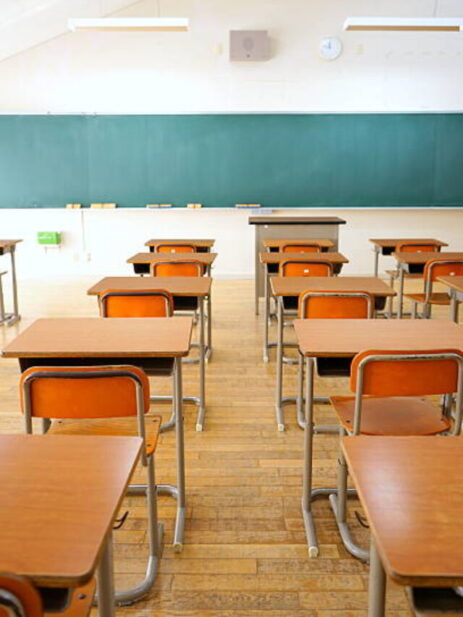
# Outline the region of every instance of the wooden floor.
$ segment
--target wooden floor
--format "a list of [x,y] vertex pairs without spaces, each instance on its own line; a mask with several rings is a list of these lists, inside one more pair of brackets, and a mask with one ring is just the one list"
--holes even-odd
[[[302,431],[296,426],[294,406],[287,407],[287,432],[278,434],[274,418],[274,359],[267,365],[262,362],[262,317],[253,315],[253,282],[216,281],[213,288],[214,338],[214,356],[207,368],[207,408],[205,432],[195,433],[196,408],[186,405],[187,509],[185,544],[182,554],[175,555],[170,545],[175,509],[173,501],[166,497],[160,498],[159,514],[166,527],[166,541],[160,575],[151,596],[133,606],[118,610],[118,615],[153,615],[161,617],[365,617],[367,604],[367,567],[348,555],[341,546],[332,515],[325,501],[317,501],[314,507],[322,554],[318,559],[308,559],[300,507],[302,444]],[[18,326],[0,329],[3,345],[34,319],[45,316],[97,316],[96,301],[84,293],[96,279],[81,278],[44,284],[30,283],[21,287],[21,308],[24,318]],[[122,530],[115,532],[117,581],[125,586],[135,583],[143,572],[146,553],[145,512],[143,498],[132,498],[123,505],[131,513]],[[23,431],[18,410],[18,368],[15,360],[1,360],[0,387],[0,431],[5,432]],[[315,487],[334,483],[338,440],[336,436],[320,435],[315,438]],[[161,482],[174,482],[174,434],[163,434],[157,453],[157,479]],[[402,588],[388,585],[388,616],[406,617],[410,615]],[[324,379],[317,382],[317,394],[347,393],[347,380]],[[188,394],[197,392],[197,366],[189,365],[184,370],[184,392]],[[285,392],[292,393],[295,387],[295,366],[285,366]],[[170,386],[168,380],[152,380],[152,393],[168,393]],[[319,406],[317,419],[326,423],[335,421],[328,406]],[[356,523],[356,537],[367,546],[369,533]],[[353,522],[358,503],[351,501],[350,516]],[[162,406],[155,410],[167,413],[167,408]],[[437,315],[447,317],[446,309]]]

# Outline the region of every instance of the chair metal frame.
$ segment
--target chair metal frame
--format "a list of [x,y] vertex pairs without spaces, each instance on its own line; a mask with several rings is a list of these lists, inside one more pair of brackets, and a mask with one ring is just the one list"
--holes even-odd
[[[431,318],[432,298],[434,278],[433,271],[437,266],[442,265],[463,264],[463,260],[457,260],[453,259],[449,260],[437,258],[426,262],[423,275],[424,281],[424,295],[425,297],[423,302],[417,301],[410,298],[412,305],[412,318],[420,318],[427,319]],[[421,314],[418,313],[418,304],[423,304],[423,310]],[[451,303],[450,296],[449,297],[449,304]]]
[[[298,388],[296,396],[283,397],[283,324],[282,326],[284,311],[283,300],[280,296],[278,303],[277,342],[276,375],[276,393],[275,412],[278,431],[285,431],[284,413],[283,406],[289,403],[296,403],[297,411],[297,423],[301,429],[305,429],[305,420],[303,410],[303,376],[302,355],[297,358],[298,370]],[[367,303],[367,310],[370,317],[374,316],[374,299],[372,295],[367,292],[359,291],[354,292],[332,291],[321,292],[321,291],[313,292],[309,290],[300,294],[298,312],[300,316],[305,315],[305,311],[307,303],[311,297],[332,297],[364,298]],[[331,433],[339,431],[337,426],[321,425],[317,425],[315,431],[318,433]],[[317,397],[317,404],[325,404],[329,403],[328,397]]]
[[[304,449],[302,511],[308,547],[309,557],[317,557],[319,552],[318,541],[311,506],[312,501],[316,498],[321,496],[328,497],[342,541],[347,551],[357,558],[368,563],[369,557],[369,551],[360,547],[353,541],[346,519],[347,500],[348,496],[356,496],[356,489],[347,488],[347,479],[348,471],[345,459],[341,452],[338,461],[338,482],[337,487],[330,487],[312,488],[312,472],[313,424],[313,410],[314,364],[315,359],[311,357],[306,357],[306,364],[307,382],[306,387]],[[357,435],[360,431],[361,422],[364,370],[367,365],[375,361],[386,362],[402,361],[419,362],[443,360],[454,360],[458,366],[458,373],[456,387],[457,393],[453,429],[446,434],[459,435],[461,431],[463,408],[463,355],[457,351],[450,350],[443,352],[398,352],[387,354],[373,354],[362,359],[358,365],[357,382],[355,392],[355,411],[353,427],[352,431],[347,431],[341,426],[339,431],[340,437]]]
[[[199,347],[199,358],[194,359],[195,363],[199,363],[199,396],[184,396],[183,401],[195,404],[198,408],[198,413],[196,423],[196,431],[203,431],[205,419],[205,372],[206,350],[205,345],[204,302],[203,298],[198,297],[199,315],[199,342],[191,344]],[[99,296],[100,308],[102,317],[108,318],[106,310],[106,299],[113,296],[134,296],[138,297],[161,296],[165,297],[169,317],[174,314],[173,296],[167,290],[154,290],[140,291],[125,290],[109,291],[105,292]],[[171,429],[175,426],[175,411],[173,397],[169,395],[150,395],[151,402],[172,402],[172,411],[171,416],[168,421],[161,425],[161,433]],[[150,371],[148,375],[155,376],[164,376],[164,373],[161,375],[155,371]]]
[[[34,417],[31,398],[31,384],[38,379],[102,379],[126,377],[133,382],[135,390],[138,432],[143,441],[143,447],[140,459],[143,466],[147,468],[147,485],[130,485],[126,494],[139,494],[143,491],[146,498],[148,513],[149,553],[145,576],[142,582],[133,588],[122,591],[115,591],[116,604],[120,606],[130,605],[149,593],[153,585],[157,575],[163,547],[163,525],[157,520],[157,492],[172,493],[170,485],[155,485],[154,451],[149,457],[146,453],[146,435],[143,385],[137,373],[130,371],[130,367],[103,366],[98,370],[83,371],[78,368],[71,367],[75,370],[65,372],[60,369],[69,367],[50,367],[39,367],[22,381],[22,388],[24,405],[25,429],[27,434],[33,434],[32,418]],[[42,425],[43,433],[47,432],[51,424],[51,418],[42,418]],[[99,598],[102,594],[99,590],[95,601],[99,604]],[[47,370],[48,368],[57,370],[53,371]],[[107,602],[106,596],[102,601]],[[84,367],[92,369],[95,367]]]
[[[440,252],[442,248],[440,244],[407,241],[396,246],[395,252],[399,252],[405,248],[410,247],[428,247],[429,251],[434,252]],[[392,289],[394,289],[394,283],[396,279],[400,279],[402,275],[404,278],[408,278],[406,272],[401,273],[402,267],[401,269],[397,263],[396,269],[390,272],[389,277],[389,283]],[[389,299],[389,304],[388,311],[383,315],[388,318],[393,318],[394,314],[393,309],[393,303],[394,299],[391,295]],[[397,314],[404,316],[402,303],[403,301],[403,281],[401,282],[402,294],[402,300],[399,296],[400,311],[398,308]],[[408,251],[411,252],[424,252],[422,249],[417,251]],[[377,276],[377,270],[375,275]]]

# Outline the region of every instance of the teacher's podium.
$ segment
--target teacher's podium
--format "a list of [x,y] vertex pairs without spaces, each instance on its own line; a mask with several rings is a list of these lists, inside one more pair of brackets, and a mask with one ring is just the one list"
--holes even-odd
[[290,240],[295,239],[324,239],[331,240],[332,245],[328,250],[337,251],[338,245],[339,225],[344,225],[346,221],[338,217],[283,216],[263,215],[249,217],[249,224],[255,226],[255,305],[256,315],[259,311],[259,298],[264,297],[264,274],[259,259],[259,253],[265,250],[264,240],[282,238]]

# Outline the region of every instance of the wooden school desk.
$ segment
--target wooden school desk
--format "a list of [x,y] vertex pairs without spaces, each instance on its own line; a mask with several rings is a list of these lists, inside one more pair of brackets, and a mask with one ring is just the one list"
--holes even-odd
[[346,221],[338,217],[291,216],[259,215],[249,217],[248,222],[255,227],[255,313],[259,315],[259,297],[265,297],[264,280],[264,274],[260,265],[259,253],[264,250],[263,241],[272,238],[299,238],[303,237],[310,240],[318,238],[332,240],[334,251],[338,250],[339,225],[344,225]]
[[127,262],[133,264],[135,274],[141,274],[139,275],[149,274],[151,264],[156,262],[173,261],[193,260],[202,262],[205,267],[206,275],[210,276],[211,267],[217,256],[217,253],[161,253],[149,252],[147,253],[138,253],[128,259]]
[[199,304],[199,358],[200,390],[199,397],[184,397],[185,400],[194,402],[199,407],[196,425],[196,430],[203,431],[205,412],[205,359],[211,344],[210,337],[207,345],[205,342],[205,323],[204,302],[210,295],[212,279],[208,277],[135,277],[106,277],[98,282],[87,291],[87,295],[98,295],[109,290],[115,291],[119,290],[142,291],[147,291],[161,289],[168,291],[174,296],[174,309],[183,310],[191,307],[183,301],[193,298],[197,303],[194,308]]
[[[381,279],[372,277],[274,277],[270,277],[271,292],[277,299],[278,313],[276,371],[276,396],[275,407],[278,430],[285,430],[283,407],[284,403],[294,401],[294,397],[283,398],[282,394],[283,386],[283,351],[284,347],[283,340],[283,299],[289,297],[298,298],[300,294],[307,290],[316,291],[341,291],[354,292],[363,291],[372,294],[375,299],[375,310],[382,310],[388,297],[394,296],[396,292]],[[298,407],[298,424],[302,429],[306,425],[301,409]],[[268,345],[264,342],[264,355],[268,350]],[[268,338],[268,326],[265,332]]]
[[460,522],[463,509],[463,492],[460,485],[463,472],[463,450],[461,437],[376,437],[357,436],[342,439],[342,448],[361,501],[370,524],[371,538],[368,617],[385,617],[385,604],[386,574],[398,584],[419,587],[451,587],[463,585],[463,536]]
[[35,586],[66,588],[70,591],[90,581],[98,567],[99,614],[103,617],[113,617],[115,613],[112,553],[112,527],[141,451],[142,439],[135,437],[25,435],[0,435],[0,571],[26,576]]
[[463,252],[394,252],[392,256],[396,259],[399,272],[399,288],[398,301],[397,318],[401,318],[403,314],[404,277],[404,273],[422,273],[426,262],[434,259],[463,260]]
[[326,252],[335,247],[333,241],[326,239],[298,238],[269,238],[262,240],[262,244],[265,249],[272,252],[276,252],[281,251],[284,246],[289,245],[301,245],[310,244],[319,246],[322,252]]
[[148,246],[151,252],[156,252],[156,246],[160,244],[173,245],[190,245],[194,246],[196,252],[210,252],[212,247],[215,243],[215,239],[166,239],[161,238],[157,239],[151,239],[145,242],[145,246]]
[[8,358],[18,358],[21,372],[32,366],[49,365],[80,366],[85,365],[112,365],[131,364],[147,370],[165,371],[168,375],[172,370],[176,432],[177,486],[158,485],[158,493],[167,494],[177,499],[177,511],[174,535],[174,547],[178,550],[182,548],[185,514],[184,456],[184,446],[182,400],[182,382],[181,359],[189,354],[192,326],[192,319],[188,316],[151,319],[135,318],[113,318],[109,319],[95,318],[73,318],[39,319],[26,329],[3,350],[2,355]]
[[268,348],[276,344],[268,345],[268,323],[270,316],[270,292],[269,283],[270,275],[277,275],[279,270],[279,266],[282,261],[307,259],[315,261],[327,261],[333,264],[334,274],[339,274],[344,263],[348,263],[349,260],[340,253],[336,252],[318,253],[303,254],[298,253],[271,252],[268,251],[259,253],[259,258],[263,269],[264,291],[264,353],[263,358],[264,362],[268,362]]
[[379,255],[391,255],[395,252],[398,245],[406,243],[413,243],[434,244],[443,247],[448,245],[448,244],[432,238],[389,238],[387,239],[372,239],[368,240],[374,245],[374,277],[378,276]]
[[23,241],[16,239],[14,240],[0,240],[0,256],[6,254],[10,254],[11,266],[12,296],[13,294],[13,312],[9,313],[4,311],[4,298],[1,281],[0,282],[0,324],[12,325],[20,320],[19,308],[18,304],[17,281],[16,272],[15,255],[16,245]]
[[[318,555],[318,543],[311,508],[311,500],[316,496],[336,494],[337,488],[322,488],[312,490],[312,463],[314,366],[316,358],[330,358],[334,361],[338,358],[352,358],[361,351],[370,349],[383,350],[402,350],[463,349],[463,328],[448,320],[394,320],[372,319],[299,319],[293,322],[300,353],[304,356],[306,377],[304,447],[302,510],[310,556]],[[374,443],[376,437],[371,439]]]
[[442,276],[437,278],[437,281],[447,286],[449,290],[451,300],[450,309],[450,319],[458,323],[458,313],[459,303],[463,302],[463,276]]

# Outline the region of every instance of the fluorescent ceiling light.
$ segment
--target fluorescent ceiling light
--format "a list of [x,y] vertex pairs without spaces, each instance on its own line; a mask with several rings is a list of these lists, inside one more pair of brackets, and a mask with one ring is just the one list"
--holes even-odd
[[120,17],[122,18],[72,18],[68,20],[68,26],[71,31],[82,30],[146,31],[187,31],[189,26],[189,18],[144,17],[142,18]]
[[463,30],[463,17],[457,18],[430,17],[420,18],[386,17],[348,17],[344,23],[344,30],[353,31],[432,31],[459,32]]

